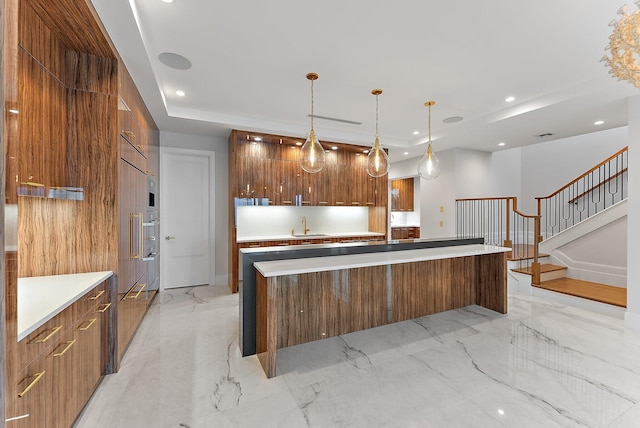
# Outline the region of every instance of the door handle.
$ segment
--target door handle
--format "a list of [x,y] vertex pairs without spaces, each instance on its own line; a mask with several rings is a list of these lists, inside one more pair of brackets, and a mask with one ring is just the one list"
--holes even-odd
[[176,238],[173,236],[165,236],[165,240],[173,240]]

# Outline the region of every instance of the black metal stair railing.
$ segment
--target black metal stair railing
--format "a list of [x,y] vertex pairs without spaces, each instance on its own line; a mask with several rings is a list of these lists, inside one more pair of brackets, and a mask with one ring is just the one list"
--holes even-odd
[[619,151],[550,195],[542,197],[536,197],[539,217],[541,215],[541,228],[539,240],[551,237],[621,201],[626,199],[628,190],[628,146]]
[[456,225],[456,234],[458,238],[483,238],[486,245],[506,246],[511,247],[511,210],[516,204],[516,197],[496,197],[494,198],[478,198],[456,199],[455,211]]

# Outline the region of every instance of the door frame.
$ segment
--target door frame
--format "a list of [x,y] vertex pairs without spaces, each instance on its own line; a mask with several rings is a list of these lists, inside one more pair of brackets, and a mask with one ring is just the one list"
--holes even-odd
[[[209,285],[214,285],[216,276],[215,253],[215,152],[206,150],[189,149],[161,146],[160,149],[160,180],[159,184],[160,188],[160,206],[159,210],[160,224],[160,236],[164,233],[162,230],[163,224],[162,222],[163,214],[166,210],[166,202],[167,198],[166,191],[166,177],[162,172],[166,159],[166,155],[185,155],[208,158],[209,164],[209,214],[208,218],[209,228],[208,246],[210,262],[208,275],[209,279]],[[160,239],[160,284],[159,291],[163,292],[165,289],[162,258],[165,244],[163,239]]]

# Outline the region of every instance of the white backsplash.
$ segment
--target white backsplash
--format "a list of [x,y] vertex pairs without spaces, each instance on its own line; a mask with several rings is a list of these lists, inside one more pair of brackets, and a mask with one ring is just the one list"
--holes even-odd
[[290,235],[293,228],[296,234],[303,234],[302,216],[306,216],[309,233],[359,233],[368,231],[368,207],[296,207],[276,206],[237,206],[237,237],[281,235]]

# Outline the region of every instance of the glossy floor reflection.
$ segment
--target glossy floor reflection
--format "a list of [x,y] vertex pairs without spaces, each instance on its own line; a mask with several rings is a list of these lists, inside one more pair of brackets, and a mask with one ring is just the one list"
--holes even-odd
[[278,351],[278,377],[267,380],[256,357],[241,358],[237,342],[238,316],[238,295],[228,295],[225,287],[202,287],[166,291],[157,297],[128,350],[119,373],[106,377],[75,426],[79,428],[150,427],[202,428],[217,427],[521,427],[585,427],[624,428],[640,427],[640,334],[623,328],[624,321],[540,298],[521,295],[509,296],[509,315],[501,315],[476,306],[297,346]]

